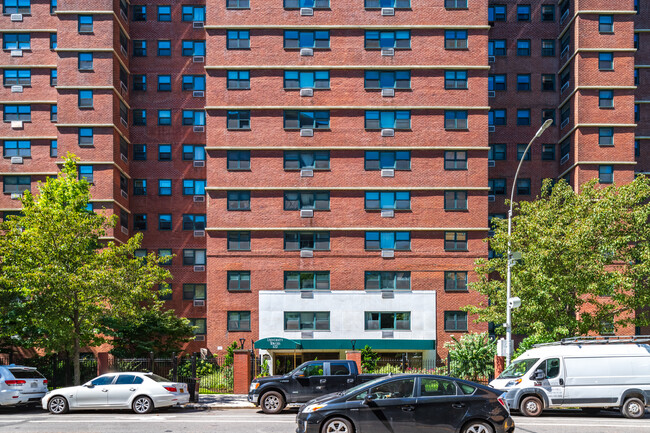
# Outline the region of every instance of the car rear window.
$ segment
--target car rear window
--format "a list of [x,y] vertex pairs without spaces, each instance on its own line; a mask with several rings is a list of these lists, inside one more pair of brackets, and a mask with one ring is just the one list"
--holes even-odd
[[461,389],[464,394],[469,395],[473,394],[476,390],[476,387],[471,386],[466,384],[458,383]]
[[159,376],[155,374],[148,374],[145,376],[155,381],[156,382],[170,382],[170,380],[163,377]]
[[9,370],[16,379],[42,379],[45,377],[36,370],[28,370],[16,368],[10,368]]

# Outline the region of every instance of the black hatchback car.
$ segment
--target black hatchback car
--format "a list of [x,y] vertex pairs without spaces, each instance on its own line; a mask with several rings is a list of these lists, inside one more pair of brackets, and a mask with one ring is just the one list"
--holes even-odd
[[449,377],[429,375],[399,375],[379,378],[339,393],[331,394],[313,400],[302,406],[297,416],[297,433],[416,433],[420,432],[453,433],[512,433],[515,428],[502,392],[475,383]]

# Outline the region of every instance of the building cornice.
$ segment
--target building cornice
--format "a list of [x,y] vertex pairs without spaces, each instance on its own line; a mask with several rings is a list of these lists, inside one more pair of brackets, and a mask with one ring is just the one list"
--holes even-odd
[[127,136],[114,124],[110,123],[111,124],[63,124],[57,123],[56,126],[58,128],[77,128],[81,127],[82,128],[86,127],[93,128],[113,128],[128,144],[132,144],[131,143]]
[[204,25],[205,30],[234,29],[285,29],[289,30],[300,29],[334,29],[332,30],[347,29],[378,30],[403,29],[411,29],[415,30],[424,29],[440,29],[444,30],[448,29],[453,30],[459,29],[478,30],[490,30],[492,26],[486,25],[396,25],[342,25],[330,24],[316,25],[302,24],[298,25],[278,24],[260,24],[246,25],[242,24],[230,25]]
[[416,147],[400,146],[354,146],[343,145],[339,146],[253,146],[249,147],[233,146],[206,146],[205,151],[216,150],[298,150],[334,150],[338,151],[353,150],[407,150],[411,151],[424,150],[455,150],[489,151],[491,147],[450,146],[420,146]]
[[[82,160],[84,161],[77,161],[77,165],[94,165],[92,166],[105,165],[112,166],[119,170],[127,179],[131,179],[130,175],[121,167],[117,163],[113,161],[88,161]],[[65,161],[57,161],[56,164],[61,165],[65,164]]]
[[491,66],[477,65],[332,65],[328,66],[324,65],[239,65],[235,66],[231,65],[209,65],[204,67],[207,70],[357,70],[376,69],[399,70],[436,70],[440,69],[479,70],[489,70]]
[[31,176],[55,176],[59,174],[59,172],[24,172],[20,171],[22,172],[0,172],[0,176],[24,176],[28,175]]
[[567,60],[560,68],[557,73],[559,74],[568,66],[577,55],[578,53],[583,52],[635,52],[638,50],[635,48],[577,48]]
[[281,187],[268,186],[262,187],[253,187],[225,186],[219,187],[213,186],[209,186],[204,188],[207,191],[446,191],[453,190],[476,191],[488,191],[489,187],[466,187],[458,186],[438,187],[440,186],[432,187],[421,186],[413,187],[391,187],[383,186],[377,187],[373,186],[353,187],[325,187],[321,186],[311,187],[291,187],[293,186]]
[[598,123],[594,124],[580,123],[574,126],[564,135],[559,139],[560,143],[570,136],[575,130],[579,128],[594,127],[605,127],[620,128],[625,127],[636,128],[638,124],[628,124]]
[[573,89],[573,91],[558,105],[558,109],[560,109],[580,90],[636,90],[638,86],[578,86]]
[[489,110],[490,106],[379,106],[375,105],[363,106],[313,106],[309,105],[301,106],[234,106],[206,106],[205,110],[311,110],[315,111],[330,110],[377,110],[381,111],[388,110]]
[[572,23],[576,20],[579,15],[586,14],[597,14],[620,15],[636,15],[636,11],[624,10],[580,10],[575,12],[571,19],[565,25],[558,38],[559,40],[563,36],[570,27]]
[[635,165],[638,163],[635,161],[577,161],[557,177],[561,178],[578,166],[581,165]]
[[57,33],[57,29],[32,29],[17,28],[13,29],[0,29],[0,33]]
[[235,230],[240,231],[298,231],[302,230],[319,231],[426,231],[430,232],[437,231],[461,231],[486,232],[490,230],[488,227],[315,227],[311,226],[285,227],[261,227],[206,227],[204,231],[231,231]]
[[57,69],[57,65],[25,65],[19,64],[21,65],[0,65],[0,69]]

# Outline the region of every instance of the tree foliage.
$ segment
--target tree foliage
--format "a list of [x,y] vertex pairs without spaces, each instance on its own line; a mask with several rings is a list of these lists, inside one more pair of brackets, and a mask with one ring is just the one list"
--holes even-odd
[[[563,180],[553,186],[550,180],[545,181],[540,195],[534,201],[517,203],[513,214],[512,251],[521,252],[523,258],[512,267],[512,296],[521,297],[522,307],[513,310],[513,328],[516,333],[545,335],[551,339],[586,334],[590,332],[605,333],[629,325],[645,325],[649,323],[650,292],[647,281],[650,274],[650,226],[647,221],[650,214],[650,181],[641,175],[631,183],[621,186],[602,187],[594,180],[583,185],[577,193]],[[464,310],[480,315],[478,320],[499,323],[505,322],[506,304],[507,220],[493,220],[495,235],[488,241],[496,256],[489,260],[478,260],[476,270],[480,280],[470,287],[488,297],[489,305],[467,306]]]
[[461,336],[460,340],[452,335],[452,341],[445,343],[445,348],[449,349],[449,356],[451,363],[451,375],[457,377],[469,380],[480,380],[489,377],[494,371],[494,358],[496,354],[496,342],[490,339],[487,332],[479,334],[475,333],[465,334]]
[[16,336],[22,342],[54,352],[65,351],[73,356],[75,384],[80,383],[79,354],[82,347],[98,345],[107,341],[106,336],[101,334],[100,319],[107,317],[120,317],[126,319],[136,317],[142,302],[155,303],[158,295],[151,288],[171,277],[170,273],[158,265],[159,258],[152,254],[144,259],[134,258],[134,251],[140,247],[141,235],[136,235],[123,244],[107,241],[107,233],[115,224],[115,218],[87,210],[90,185],[86,180],[78,179],[75,157],[68,157],[59,176],[38,184],[38,195],[24,192],[22,215],[10,218],[1,225],[0,248],[1,265],[0,272],[0,299],[9,300],[14,304],[6,308],[20,307],[20,318],[14,318],[14,323],[0,332],[4,335]]
[[103,334],[113,337],[111,343],[113,347],[110,353],[119,358],[136,357],[147,357],[151,351],[160,356],[171,356],[174,352],[178,353],[184,344],[193,339],[193,327],[187,319],[177,316],[173,310],[162,310],[158,304],[153,307],[141,307],[133,316],[128,318],[111,316],[102,319]]
[[361,351],[361,365],[364,372],[370,373],[374,372],[377,368],[377,363],[380,358],[380,355],[372,350],[370,346],[366,345]]

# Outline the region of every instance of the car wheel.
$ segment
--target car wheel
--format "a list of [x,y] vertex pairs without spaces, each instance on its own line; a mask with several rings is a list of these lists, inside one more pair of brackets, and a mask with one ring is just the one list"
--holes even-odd
[[332,418],[323,424],[321,431],[321,433],[353,433],[354,430],[351,423],[347,420],[342,418]]
[[535,417],[540,415],[543,409],[543,405],[541,401],[538,397],[530,396],[523,399],[520,405],[520,411],[526,416],[531,417]]
[[628,398],[624,403],[621,409],[622,414],[627,418],[637,419],[639,418],[643,418],[645,414],[645,405],[641,399],[633,397],[635,398]]
[[285,402],[283,396],[279,392],[273,391],[269,391],[262,396],[261,401],[261,407],[264,413],[271,414],[276,414],[282,411],[285,406]]
[[488,424],[484,422],[480,421],[471,421],[466,425],[462,431],[464,433],[493,433],[494,429]]
[[132,410],[137,414],[146,414],[151,412],[154,408],[153,402],[150,397],[144,396],[139,396],[134,399],[132,406]]
[[48,408],[49,412],[56,415],[63,414],[67,413],[69,408],[68,403],[65,397],[59,396],[54,396],[49,400],[48,404]]

